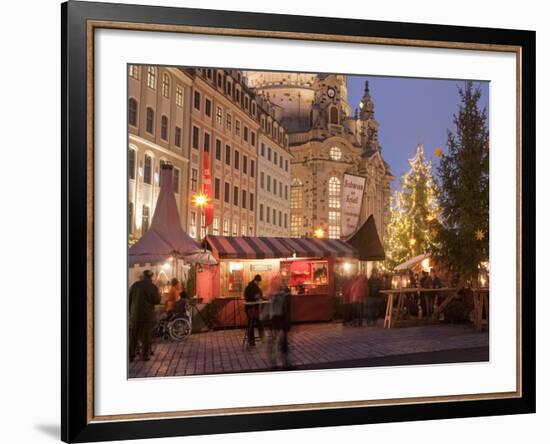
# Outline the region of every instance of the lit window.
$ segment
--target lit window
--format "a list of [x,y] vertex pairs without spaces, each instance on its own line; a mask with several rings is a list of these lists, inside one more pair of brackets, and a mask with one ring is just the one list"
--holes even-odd
[[192,212],[191,213],[189,234],[192,238],[196,238],[197,231],[196,228],[197,220],[196,213]]
[[335,161],[339,161],[341,159],[342,155],[342,153],[339,147],[334,146],[330,148],[330,158]]
[[291,217],[291,237],[300,237],[301,223],[301,217],[300,215],[292,214]]
[[232,126],[232,119],[231,114],[227,114],[226,117],[226,123],[227,129],[231,130]]
[[176,91],[176,105],[180,107],[183,107],[183,89],[179,86],[177,86]]
[[152,66],[148,66],[147,77],[147,85],[149,88],[156,89],[156,68]]
[[340,212],[338,211],[329,211],[328,216],[329,227],[328,234],[329,238],[333,239],[337,239],[340,238]]
[[164,97],[168,98],[170,95],[170,78],[167,72],[163,74],[162,87],[162,93]]
[[129,76],[135,79],[139,79],[139,66],[135,65],[129,65]]
[[217,107],[216,116],[216,121],[220,126],[223,122],[223,112],[221,107]]
[[334,176],[329,179],[328,193],[328,206],[331,208],[341,208],[341,181],[336,177]]
[[223,235],[225,236],[229,236],[229,220],[225,219],[223,221]]
[[213,234],[215,235],[219,235],[219,217],[217,216],[215,216],[213,220]]
[[302,208],[303,192],[303,183],[299,179],[295,178],[292,182],[291,189],[291,206],[290,204],[291,209],[298,209]]

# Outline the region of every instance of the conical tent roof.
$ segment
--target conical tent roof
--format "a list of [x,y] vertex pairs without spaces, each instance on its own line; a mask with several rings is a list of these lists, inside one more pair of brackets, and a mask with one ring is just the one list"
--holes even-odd
[[136,243],[129,248],[129,264],[157,263],[165,260],[172,255],[183,256],[196,253],[201,251],[199,245],[182,229],[172,184],[172,165],[164,164],[161,168],[161,186],[152,220],[150,227]]
[[366,221],[351,237],[346,240],[346,242],[357,249],[359,253],[359,259],[365,261],[378,261],[385,260],[385,251],[378,235],[375,221],[373,216],[371,215]]

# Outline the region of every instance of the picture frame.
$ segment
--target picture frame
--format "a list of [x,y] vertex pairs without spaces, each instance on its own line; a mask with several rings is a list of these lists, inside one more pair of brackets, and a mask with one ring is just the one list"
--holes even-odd
[[[61,5],[62,25],[62,277],[62,391],[61,434],[64,442],[82,442],[208,434],[453,418],[534,413],[536,396],[535,369],[535,32],[528,31],[281,15],[70,1]],[[137,412],[129,414],[95,415],[95,378],[95,316],[94,297],[98,278],[94,273],[96,187],[100,176],[94,168],[95,112],[95,56],[94,35],[100,28],[140,33],[143,39],[152,31],[169,33],[283,40],[290,45],[294,41],[328,42],[334,44],[358,44],[444,50],[468,50],[492,53],[511,53],[516,57],[516,196],[516,238],[509,241],[516,246],[516,390],[508,392],[418,397],[407,397],[378,400],[339,400],[333,402],[154,412]]]

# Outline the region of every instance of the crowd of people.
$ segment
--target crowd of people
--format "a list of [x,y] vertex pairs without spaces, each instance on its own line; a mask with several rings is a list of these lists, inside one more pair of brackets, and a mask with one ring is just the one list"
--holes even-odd
[[[386,299],[380,291],[392,289],[393,274],[389,273],[383,273],[373,268],[370,278],[360,274],[346,277],[341,286],[343,309],[342,317],[345,325],[375,325],[377,318],[383,317],[386,309]],[[429,292],[415,291],[407,293],[405,306],[406,314],[418,317],[431,316],[440,301],[440,295],[436,292]],[[434,268],[428,272],[415,273],[411,270],[408,271],[408,288],[433,289],[442,288],[442,282]]]
[[[273,368],[277,363],[277,356],[281,359],[283,368],[290,368],[288,335],[291,328],[291,293],[289,287],[277,277],[270,279],[267,294],[263,294],[260,284],[262,279],[260,275],[256,275],[253,280],[249,282],[244,291],[244,308],[247,320],[245,341],[249,347],[255,347],[257,338],[265,340],[265,329],[264,322],[268,322],[271,332],[267,342]],[[342,316],[345,325],[375,325],[377,319],[384,316],[386,308],[386,299],[380,290],[392,289],[393,275],[373,269],[369,278],[361,274],[346,277],[340,283],[343,310]],[[139,349],[142,360],[147,361],[153,353],[151,345],[154,328],[157,320],[155,306],[161,303],[161,296],[152,271],[145,270],[140,279],[131,286],[129,292],[129,359],[133,362]],[[406,288],[418,288],[418,291],[407,292],[404,308],[406,314],[420,318],[431,315],[441,301],[438,292],[421,290],[443,288],[443,283],[433,268],[429,273],[424,270],[420,273],[408,272]],[[180,281],[175,278],[170,281],[170,287],[164,298],[164,315],[167,320],[179,313],[185,313],[189,302],[187,292]],[[459,293],[460,298],[469,301],[471,294],[465,286]]]

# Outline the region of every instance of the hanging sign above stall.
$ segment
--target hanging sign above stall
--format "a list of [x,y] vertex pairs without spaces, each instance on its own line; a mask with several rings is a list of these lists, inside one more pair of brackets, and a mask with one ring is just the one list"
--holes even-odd
[[344,174],[344,180],[342,192],[342,215],[341,224],[342,236],[345,238],[353,234],[356,230],[359,222],[361,211],[366,178],[349,174]]

